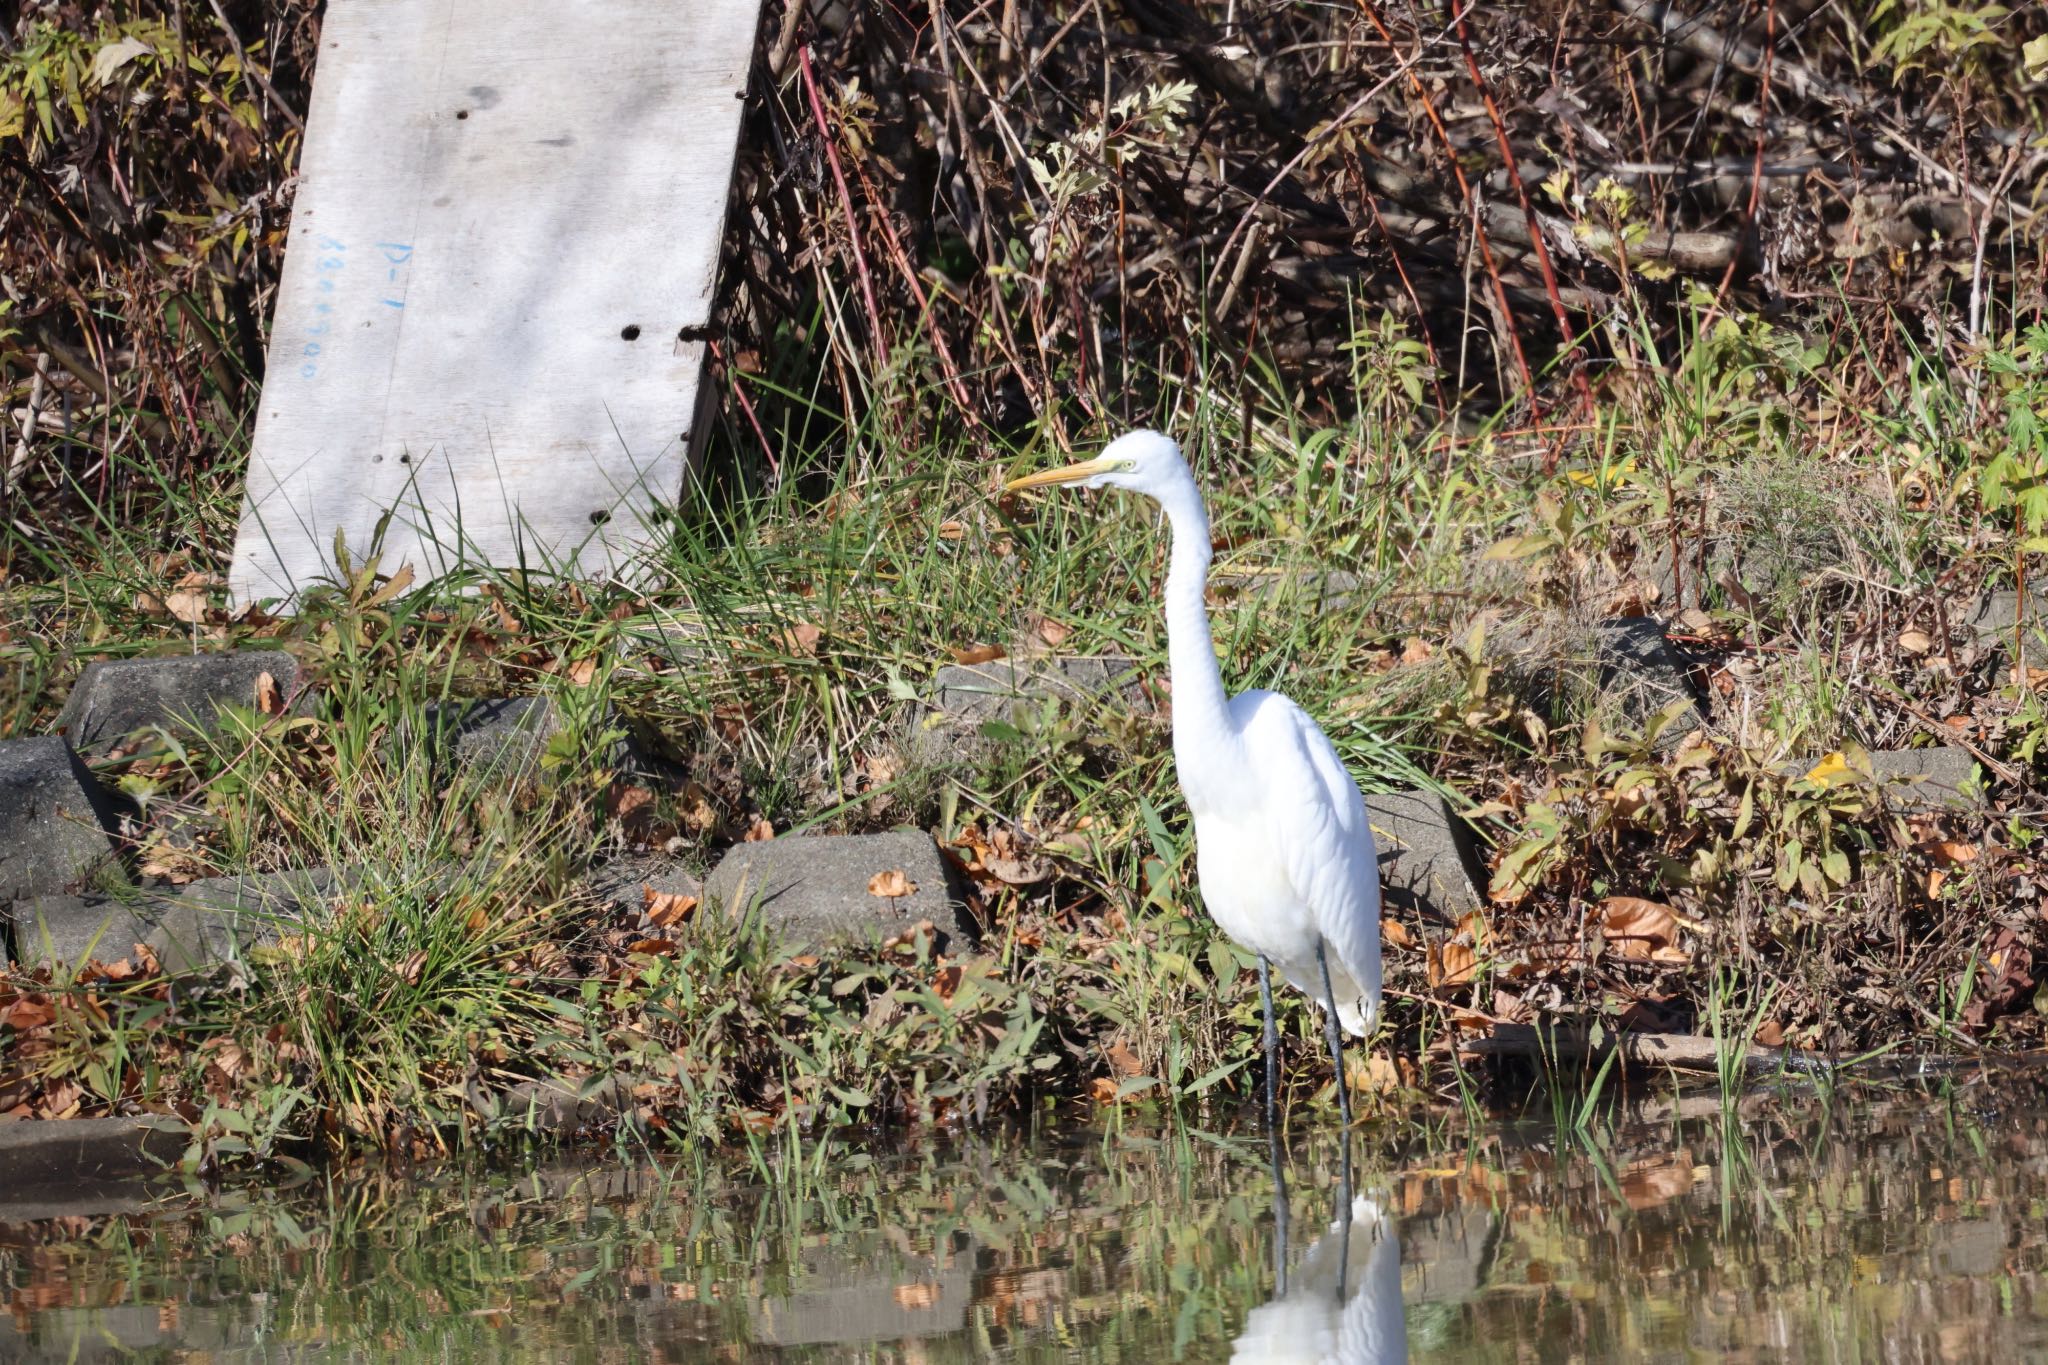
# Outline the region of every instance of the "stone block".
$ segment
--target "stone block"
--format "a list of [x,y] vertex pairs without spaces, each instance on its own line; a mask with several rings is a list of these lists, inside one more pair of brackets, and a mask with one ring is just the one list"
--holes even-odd
[[270,673],[283,696],[290,696],[298,683],[299,667],[292,655],[279,651],[204,654],[94,662],[85,668],[57,721],[57,728],[78,752],[94,756],[107,752],[137,732],[157,725],[175,731],[180,727],[213,728],[221,705],[255,706],[258,675]]
[[0,1189],[18,1197],[38,1186],[68,1186],[83,1182],[122,1180],[157,1171],[179,1160],[188,1147],[191,1131],[185,1123],[161,1115],[63,1120],[28,1120],[0,1123]]
[[477,775],[500,775],[516,781],[536,774],[548,743],[562,727],[562,716],[550,698],[529,696],[486,700],[455,700],[427,705],[424,716],[426,734],[435,754],[449,758],[458,769]]
[[1615,708],[1628,723],[1639,728],[1673,703],[1684,703],[1685,709],[1678,720],[1660,733],[1658,748],[1673,747],[1685,735],[1705,724],[1705,713],[1680,660],[1657,621],[1646,616],[1602,621],[1595,629],[1595,656],[1597,683],[1603,705]]
[[1427,790],[1367,795],[1369,821],[1378,855],[1383,901],[1390,912],[1437,914],[1451,922],[1482,905],[1485,874],[1468,830],[1441,796]]
[[679,861],[663,853],[616,855],[588,871],[582,879],[580,890],[615,914],[637,916],[644,929],[647,889],[666,894],[697,896],[703,895],[703,881]]
[[1885,784],[1886,798],[1894,810],[1918,811],[1978,805],[1975,757],[1966,750],[1955,746],[1936,747],[1871,753],[1872,771]]
[[[957,886],[954,868],[927,833],[915,831],[852,836],[793,836],[737,845],[728,852],[706,881],[706,899],[734,914],[758,903],[762,919],[791,944],[815,947],[831,941],[893,936],[927,919],[957,947],[970,943],[979,935]],[[909,894],[889,898],[869,893],[870,880],[884,872],[901,872],[913,888]]]
[[107,832],[112,824],[112,813],[95,780],[61,737],[0,741],[0,905],[25,897],[79,890],[97,874],[114,866],[113,851]]
[[1135,660],[1118,656],[1048,656],[1028,659],[1002,659],[974,665],[949,665],[938,670],[928,691],[929,703],[919,708],[910,723],[909,746],[912,759],[927,764],[973,761],[987,752],[989,742],[979,728],[988,721],[1017,723],[1031,719],[1050,701],[1069,709],[1101,705],[1116,706],[1135,715],[1152,711]]
[[951,1336],[965,1330],[974,1299],[980,1248],[965,1234],[926,1254],[909,1250],[905,1242],[882,1231],[855,1232],[826,1245],[818,1238],[798,1249],[797,1262],[773,1292],[756,1295],[749,1303],[749,1338],[775,1348],[893,1344],[907,1357],[920,1358],[926,1353],[902,1347],[920,1338]]
[[17,949],[24,963],[73,965],[89,959],[111,961],[130,956],[136,944],[147,944],[167,973],[189,972],[239,958],[255,948],[274,944],[284,931],[333,894],[337,880],[326,868],[301,871],[203,879],[175,888],[140,893],[130,897],[44,896],[16,904],[14,930]]
[[2036,591],[2030,592],[2022,620],[2022,598],[2017,590],[2005,589],[1989,593],[1981,601],[1970,625],[1981,645],[1996,648],[2009,656],[2017,634],[2025,663],[2034,668],[2048,667],[2048,596]]

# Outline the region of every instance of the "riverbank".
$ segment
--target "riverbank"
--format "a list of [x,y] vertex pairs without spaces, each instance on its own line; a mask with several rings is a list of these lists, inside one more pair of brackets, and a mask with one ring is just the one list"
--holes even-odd
[[[533,1128],[532,1083],[559,1080],[585,1099],[623,1078],[629,1101],[575,1116],[721,1142],[752,1128],[929,1124],[1058,1106],[1226,1100],[1257,1072],[1254,976],[1202,916],[1162,718],[1168,683],[1154,598],[1164,544],[1138,507],[1105,499],[1041,505],[991,495],[1034,456],[966,444],[791,466],[777,490],[702,489],[639,589],[478,576],[432,584],[351,553],[335,590],[289,620],[221,609],[214,562],[129,530],[72,538],[56,571],[14,590],[6,644],[12,734],[50,733],[93,660],[281,650],[202,724],[76,736],[111,827],[99,892],[132,902],[199,886],[245,910],[250,875],[328,869],[258,941],[183,967],[113,936],[63,964],[17,966],[7,975],[5,1108],[23,1118],[152,1111],[188,1118],[220,1157],[366,1142],[422,1152]],[[1209,491],[1220,552],[1211,608],[1231,685],[1282,687],[1320,718],[1365,786],[1444,813],[1453,848],[1387,917],[1388,1031],[1354,1063],[1384,1104],[1486,1091],[1488,1038],[1537,1024],[1696,1037],[1737,1060],[1753,1045],[1839,1060],[1890,1049],[1949,1054],[2039,1046],[2041,637],[2004,582],[2018,545],[1880,409],[1849,410],[1824,367],[1772,368],[1772,348],[1701,345],[1656,400],[1600,412],[1586,437],[1537,430],[1407,436],[1359,422],[1296,432],[1281,404],[1240,419],[1187,388],[1159,420],[1186,438]],[[922,831],[930,870],[864,866],[849,947],[732,911],[702,876],[763,838],[871,835]],[[1298,1001],[1282,1012],[1292,1095],[1308,1103],[1329,1079]],[[217,545],[237,493],[230,481],[179,509],[194,543]],[[535,709],[450,706],[459,697],[544,697]],[[972,678],[1025,678],[997,708]],[[37,931],[16,920],[16,961],[34,963]]]

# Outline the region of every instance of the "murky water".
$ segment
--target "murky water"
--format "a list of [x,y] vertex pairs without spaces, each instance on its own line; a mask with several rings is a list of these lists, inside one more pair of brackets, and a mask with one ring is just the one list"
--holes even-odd
[[1555,1117],[1355,1138],[1353,1219],[1334,1229],[1340,1159],[1334,1139],[1300,1137],[1289,1154],[1285,1293],[1276,1288],[1276,1192],[1264,1138],[1171,1128],[1038,1138],[958,1138],[877,1158],[836,1147],[764,1148],[755,1159],[552,1161],[522,1175],[464,1172],[328,1174],[295,1190],[186,1195],[120,1216],[0,1226],[0,1265],[12,1318],[0,1321],[0,1360],[959,1360],[1371,1360],[1468,1361],[1810,1360],[1863,1362],[2048,1360],[2048,1081],[1979,1075],[1912,1089],[1749,1097],[1731,1114],[1714,1097],[1645,1103],[1570,1133]]

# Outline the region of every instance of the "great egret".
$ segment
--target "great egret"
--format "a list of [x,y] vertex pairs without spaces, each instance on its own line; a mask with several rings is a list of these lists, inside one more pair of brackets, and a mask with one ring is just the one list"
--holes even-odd
[[1267,1365],[1395,1365],[1408,1359],[1400,1274],[1400,1254],[1395,1224],[1372,1199],[1347,1199],[1326,1235],[1312,1244],[1291,1279],[1271,1301],[1250,1312],[1234,1344],[1231,1361]]
[[1170,662],[1173,745],[1178,778],[1194,824],[1199,885],[1209,913],[1231,939],[1258,956],[1266,1063],[1266,1118],[1270,1129],[1275,1119],[1277,1037],[1270,981],[1272,967],[1322,1007],[1344,1126],[1350,1123],[1340,1031],[1369,1037],[1381,1004],[1380,889],[1376,853],[1363,798],[1329,739],[1301,708],[1281,694],[1257,689],[1226,698],[1203,597],[1211,558],[1209,523],[1201,494],[1176,442],[1158,432],[1140,429],[1117,438],[1097,458],[1012,480],[1005,491],[1057,485],[1127,488],[1158,502],[1171,528],[1172,546],[1164,596]]

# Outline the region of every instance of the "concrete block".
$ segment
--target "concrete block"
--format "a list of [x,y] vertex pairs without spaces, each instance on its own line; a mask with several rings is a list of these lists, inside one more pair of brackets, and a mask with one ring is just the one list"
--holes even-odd
[[130,956],[136,944],[147,944],[167,973],[187,973],[241,957],[256,948],[273,944],[287,929],[334,893],[337,879],[325,868],[300,871],[203,879],[178,888],[141,893],[131,898],[44,896],[16,904],[14,930],[17,949],[25,964],[74,964],[91,959],[111,961]]
[[2022,623],[2022,598],[2017,590],[2005,589],[1989,593],[1981,601],[1970,625],[1981,645],[1996,648],[2009,655],[2017,633],[2022,647],[2022,657],[2029,666],[2036,668],[2048,666],[2048,595],[2037,590],[2030,592]]
[[[779,1291],[756,1296],[748,1305],[750,1339],[774,1347],[900,1343],[963,1332],[974,1301],[979,1247],[969,1239],[926,1253],[909,1252],[904,1243],[881,1232],[857,1233],[828,1245],[814,1241],[801,1248]],[[925,1354],[910,1348],[902,1354],[916,1358]]]
[[425,708],[425,731],[435,753],[449,757],[456,767],[475,774],[498,774],[515,781],[536,774],[549,741],[562,727],[562,716],[550,698],[532,696],[502,699],[460,700],[431,704]]
[[255,707],[257,676],[269,672],[285,697],[298,686],[298,662],[286,652],[207,653],[203,654],[89,663],[73,688],[56,726],[80,754],[101,755],[136,733],[154,726],[213,728],[222,704]]
[[[793,836],[737,845],[728,852],[706,881],[706,899],[734,914],[758,902],[763,919],[791,943],[814,947],[835,940],[889,937],[926,919],[957,946],[972,942],[979,934],[956,884],[954,870],[929,835],[920,831],[852,836]],[[914,889],[909,894],[892,898],[870,894],[869,883],[878,873],[901,871]]]
[[1468,830],[1441,796],[1428,790],[1367,795],[1369,821],[1378,855],[1383,900],[1389,911],[1434,913],[1452,921],[1484,904],[1485,871]]
[[704,890],[702,880],[679,861],[664,854],[652,853],[641,855],[626,854],[609,858],[604,863],[589,870],[582,879],[581,891],[616,915],[633,915],[645,928],[646,891],[687,896],[701,896]]
[[0,1123],[0,1188],[13,1197],[23,1196],[36,1187],[66,1187],[87,1181],[132,1179],[176,1162],[188,1147],[191,1131],[185,1123],[160,1115],[66,1120],[28,1120]]
[[1631,725],[1640,726],[1674,703],[1685,703],[1686,709],[1678,720],[1659,735],[1658,748],[1672,747],[1688,733],[1703,726],[1706,718],[1701,702],[1659,623],[1652,618],[1637,617],[1603,621],[1595,629],[1595,655],[1597,682],[1603,704],[1615,708]]
[[1886,785],[1886,798],[1894,810],[1917,811],[1979,805],[1974,777],[1977,761],[1967,750],[1950,746],[1871,753],[1872,770]]
[[107,834],[113,815],[93,778],[62,738],[47,737],[0,742],[0,905],[25,897],[81,889],[95,874],[113,866],[113,849]]
[[1050,699],[1065,707],[1114,706],[1133,714],[1148,714],[1153,708],[1141,685],[1136,661],[1118,656],[1054,656],[1025,659],[1003,659],[975,665],[949,665],[939,670],[928,690],[929,703],[916,709],[908,735],[911,758],[923,763],[971,762],[986,754],[990,742],[979,729],[987,721],[1017,722],[1032,718]]

